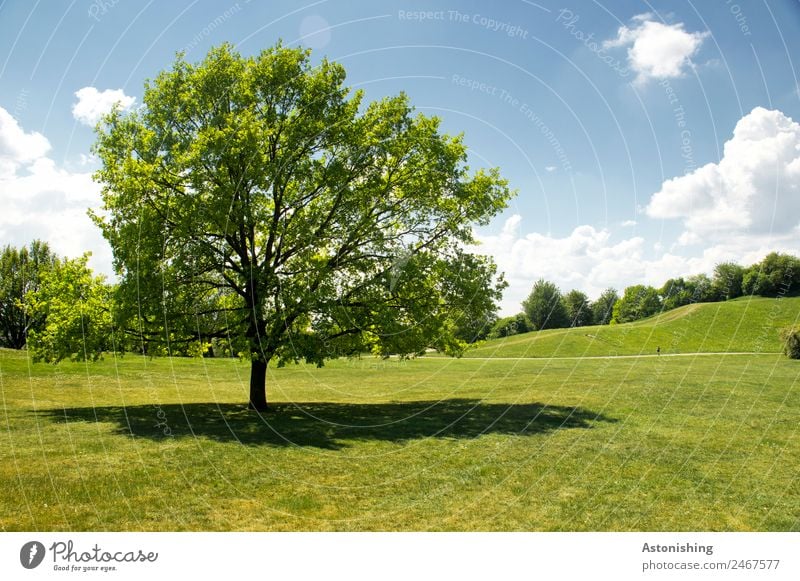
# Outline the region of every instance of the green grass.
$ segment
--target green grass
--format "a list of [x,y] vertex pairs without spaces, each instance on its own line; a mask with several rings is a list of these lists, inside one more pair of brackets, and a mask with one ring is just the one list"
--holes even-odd
[[782,351],[779,336],[780,328],[800,323],[800,297],[773,299],[758,297],[744,297],[732,301],[688,305],[647,319],[627,324],[558,329],[523,334],[486,342],[467,353],[465,357],[574,357],[655,354],[658,346],[664,354],[708,352],[746,352],[765,353]]
[[23,352],[0,350],[0,480],[0,530],[800,530],[798,363],[776,354],[623,359],[503,360],[424,358],[414,361],[336,361],[322,369],[303,366],[269,370],[269,395],[275,411],[262,417],[245,409],[248,366],[232,360],[109,358],[97,364],[31,365]]

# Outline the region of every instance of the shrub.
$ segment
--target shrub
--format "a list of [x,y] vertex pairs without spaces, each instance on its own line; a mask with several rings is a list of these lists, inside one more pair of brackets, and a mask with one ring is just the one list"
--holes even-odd
[[781,337],[784,347],[784,352],[790,359],[800,359],[800,326],[795,327],[784,328],[781,332]]
[[532,324],[525,313],[520,313],[513,316],[503,318],[497,321],[493,326],[488,338],[499,338],[506,337],[522,333],[526,333],[535,330]]

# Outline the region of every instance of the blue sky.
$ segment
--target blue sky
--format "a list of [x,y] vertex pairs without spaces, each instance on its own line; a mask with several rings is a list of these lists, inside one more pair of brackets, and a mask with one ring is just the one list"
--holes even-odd
[[504,214],[478,233],[481,251],[493,255],[510,282],[501,310],[513,314],[538,277],[553,280],[565,291],[577,287],[595,298],[604,287],[661,283],[671,276],[711,271],[720,260],[754,263],[770,250],[796,251],[800,242],[800,74],[800,3],[794,1],[625,2],[423,1],[212,2],[183,0],[165,3],[112,0],[41,2],[0,0],[0,243],[22,245],[37,237],[49,240],[59,253],[74,256],[91,249],[96,270],[111,273],[111,253],[85,212],[99,203],[99,186],[91,181],[93,122],[116,101],[133,108],[141,102],[144,81],[172,64],[176,51],[185,50],[187,60],[200,60],[210,46],[229,40],[244,54],[254,54],[278,41],[312,47],[315,59],[326,56],[346,66],[349,84],[364,89],[368,100],[405,90],[420,111],[439,116],[447,133],[464,132],[472,167],[499,166],[518,194]]

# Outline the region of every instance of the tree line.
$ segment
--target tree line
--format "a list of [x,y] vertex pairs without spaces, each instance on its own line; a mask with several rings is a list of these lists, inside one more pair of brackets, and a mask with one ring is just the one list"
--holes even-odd
[[759,262],[745,268],[734,262],[724,262],[716,265],[711,277],[705,274],[668,279],[660,288],[646,285],[633,285],[625,288],[621,297],[614,288],[608,288],[594,301],[590,301],[586,294],[574,289],[565,294],[552,282],[541,279],[534,284],[531,292],[522,304],[522,313],[496,320],[486,331],[486,338],[498,338],[538,330],[633,322],[669,310],[690,304],[730,300],[742,296],[778,297],[793,294],[800,290],[800,259],[792,255],[772,252]]
[[[162,326],[166,339],[155,344],[131,325],[121,325],[113,304],[120,287],[95,274],[88,265],[89,253],[77,258],[63,258],[54,253],[46,242],[35,240],[26,247],[5,246],[0,254],[0,347],[19,349],[27,346],[37,360],[56,361],[67,355],[75,359],[97,359],[103,351],[137,352],[149,355],[222,356],[239,356],[235,342],[214,336],[198,324],[194,334],[178,336]],[[593,302],[581,291],[574,289],[563,295],[555,283],[541,279],[535,282],[529,295],[522,303],[523,312],[499,319],[489,303],[471,311],[461,310],[451,320],[453,335],[466,344],[489,338],[499,338],[539,330],[632,322],[688,304],[723,301],[751,295],[773,297],[796,294],[800,289],[800,259],[792,255],[773,252],[757,263],[745,268],[733,262],[718,263],[711,277],[704,274],[669,279],[660,288],[644,285],[626,287],[621,297],[614,288],[608,288]]]

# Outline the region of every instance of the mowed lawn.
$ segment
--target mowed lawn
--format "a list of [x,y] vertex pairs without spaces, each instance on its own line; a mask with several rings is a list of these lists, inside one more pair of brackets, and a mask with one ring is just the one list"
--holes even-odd
[[2,396],[0,443],[0,530],[495,530],[528,531],[641,530],[800,530],[800,363],[776,354],[578,360],[497,360],[425,358],[409,362],[367,359],[334,362],[321,369],[301,365],[269,370],[269,395],[275,411],[262,417],[244,408],[249,367],[235,360],[108,358],[96,364],[30,364],[24,352],[0,350],[0,389]]
[[742,297],[731,301],[715,303],[698,303],[667,311],[653,317],[628,324],[596,326],[549,330],[518,335],[487,342],[466,354],[467,357],[573,357],[654,354],[659,346],[663,354],[674,354],[704,352],[780,352],[782,347],[779,338],[779,329],[800,324],[800,297],[788,297],[779,299],[759,297]]

